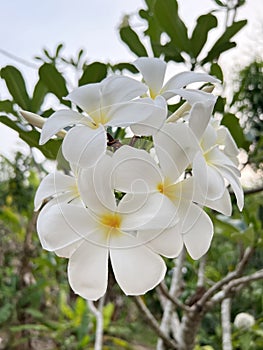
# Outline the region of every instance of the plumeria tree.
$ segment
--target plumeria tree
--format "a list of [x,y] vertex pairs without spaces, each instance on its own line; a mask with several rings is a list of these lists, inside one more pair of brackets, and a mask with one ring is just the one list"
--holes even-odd
[[[236,21],[235,14],[243,2],[215,2],[225,13],[225,27],[208,51],[206,45],[209,31],[217,27],[218,18],[212,12],[199,17],[191,35],[178,13],[178,5],[175,0],[163,1],[146,1],[146,8],[139,12],[140,17],[148,24],[144,36],[149,38],[150,47],[145,47],[143,33],[136,33],[126,17],[120,28],[120,37],[139,58],[129,63],[120,63],[113,66],[96,62],[84,63],[81,50],[77,59],[65,60],[61,54],[61,45],[53,56],[46,51],[39,69],[39,79],[30,98],[22,76],[15,67],[7,66],[1,69],[1,74],[13,99],[1,101],[1,121],[19,132],[20,137],[31,147],[37,147],[49,159],[56,160],[59,170],[44,177],[36,192],[34,204],[37,214],[36,230],[43,249],[68,259],[68,281],[74,293],[85,299],[96,319],[94,349],[99,350],[103,345],[103,309],[114,285],[118,285],[124,295],[131,296],[145,319],[158,337],[157,349],[197,349],[212,343],[198,340],[202,330],[201,325],[217,307],[221,305],[222,349],[232,349],[231,332],[231,300],[244,286],[263,278],[263,271],[253,267],[243,274],[260,243],[260,236],[249,223],[249,217],[240,224],[244,200],[238,160],[239,146],[247,150],[248,144],[234,115],[228,114],[226,100],[212,92],[222,83],[223,73],[217,61],[223,52],[235,46],[231,39],[246,24],[246,20]],[[231,243],[238,242],[234,255],[216,275],[219,247],[225,242],[224,234]],[[62,70],[63,64],[70,65],[76,72],[78,79],[76,88],[70,91]],[[48,93],[55,95],[60,103],[57,109],[42,110],[43,102]],[[186,68],[180,73],[167,78],[166,69],[170,61],[184,64]],[[156,315],[148,305],[153,294],[160,310]],[[234,196],[237,207],[232,209]]]

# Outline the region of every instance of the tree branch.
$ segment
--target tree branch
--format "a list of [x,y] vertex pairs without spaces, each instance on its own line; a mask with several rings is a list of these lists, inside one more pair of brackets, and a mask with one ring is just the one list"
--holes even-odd
[[[166,289],[169,296],[164,310],[162,319],[161,324],[161,329],[164,333],[168,335],[170,331],[171,327],[171,318],[175,319],[174,323],[178,326],[180,324],[179,319],[177,315],[174,311],[174,305],[178,306],[178,304],[183,305],[176,297],[180,289],[180,282],[182,282],[182,269],[185,258],[185,251],[184,248],[179,256],[176,260],[176,264],[174,268],[171,283],[169,293],[164,284],[160,285],[160,288]],[[157,350],[164,350],[164,342],[159,338],[157,345]],[[170,298],[170,295],[172,299],[173,297],[173,302]],[[176,331],[172,332],[176,334]]]
[[253,253],[254,249],[250,247],[248,247],[245,251],[242,258],[237,265],[235,270],[216,283],[205,292],[198,302],[198,305],[201,309],[205,305],[208,300],[212,298],[212,296],[226,284],[230,282],[232,280],[240,276],[244,269],[248,261]]
[[137,296],[136,295],[133,299],[139,309],[143,314],[145,318],[154,331],[155,331],[159,338],[161,338],[166,346],[170,349],[178,349],[177,344],[168,337],[161,329],[158,322],[142,300],[142,298]]
[[221,306],[221,314],[222,334],[222,349],[225,350],[232,350],[231,331],[231,298],[227,298],[222,301]]
[[94,350],[102,350],[103,344],[103,308],[105,300],[105,295],[99,300],[98,305],[97,309],[92,301],[88,301],[88,305],[92,313],[95,315],[96,319],[96,332],[95,339]]

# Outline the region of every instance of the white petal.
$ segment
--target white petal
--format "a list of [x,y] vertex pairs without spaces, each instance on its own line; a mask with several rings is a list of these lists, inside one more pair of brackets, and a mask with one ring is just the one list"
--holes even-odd
[[211,115],[214,104],[212,103],[198,102],[193,105],[193,106],[190,113],[189,123],[189,127],[191,128],[195,135],[198,140],[202,140],[201,139],[208,125]]
[[243,209],[244,203],[244,193],[240,182],[238,177],[233,173],[229,167],[219,166],[218,165],[218,169],[224,177],[230,184],[233,190],[237,200],[237,204],[240,211]]
[[202,202],[203,201],[199,200],[198,203],[208,207],[219,212],[223,214],[223,215],[230,216],[232,212],[232,206],[231,199],[229,193],[227,189],[226,188],[223,195],[221,198],[213,200],[206,199]]
[[125,231],[144,230],[151,230],[153,229],[162,231],[167,228],[175,225],[178,220],[176,207],[174,205],[166,196],[159,193],[154,193],[149,195],[141,194],[126,194],[122,199],[119,204],[118,209],[122,216],[122,220],[121,229]]
[[131,127],[132,132],[136,135],[145,136],[150,136],[156,134],[161,128],[164,124],[166,119],[167,113],[167,105],[165,100],[160,96],[159,96],[154,100],[154,104],[160,107],[161,108],[157,108],[151,116],[139,123],[135,124],[134,123]]
[[216,132],[212,125],[211,126],[211,122],[207,127],[205,131],[204,132],[203,136],[201,140],[201,145],[204,152],[205,152],[214,147],[215,147],[216,143],[216,139],[217,137]]
[[44,249],[51,251],[55,251],[65,247],[73,243],[86,238],[88,234],[89,234],[97,229],[97,224],[86,209],[82,207],[69,204],[57,203],[56,199],[53,199],[42,209],[38,217],[37,224],[37,230],[40,241]]
[[239,150],[230,132],[225,126],[221,125],[217,130],[217,143],[221,145],[224,145],[224,152],[229,156],[233,158],[237,157],[239,153]]
[[105,155],[94,165],[96,166],[86,169],[80,170],[78,177],[78,181],[79,191],[82,199],[86,206],[94,212],[100,214],[106,211],[116,211],[116,201],[113,190],[112,181],[112,168],[113,164],[111,156]]
[[203,193],[203,197],[209,199],[218,199],[222,197],[225,190],[225,183],[223,177],[220,173],[215,166],[207,164],[204,159],[199,152],[194,159],[193,164],[193,173],[195,177],[198,182]]
[[141,192],[146,193],[152,191],[156,191],[158,183],[162,182],[162,176],[159,167],[149,153],[144,150],[140,150],[129,146],[123,146],[115,152],[113,156],[113,168],[112,175],[114,184],[114,188],[122,192]]
[[137,239],[143,242],[143,244],[147,244],[150,248],[158,254],[162,255],[169,258],[173,258],[177,257],[180,253],[183,247],[183,241],[182,236],[177,226],[163,231],[147,230],[138,232]]
[[143,57],[138,59],[133,63],[136,68],[140,71],[143,76],[143,78],[146,83],[149,87],[150,91],[155,95],[159,94],[160,91],[163,85],[164,77],[166,69],[166,63],[163,61],[157,58],[149,58]]
[[215,103],[217,97],[210,93],[206,93],[206,92],[200,90],[186,89],[175,89],[171,90],[167,90],[166,92],[162,93],[162,96],[167,100],[177,95],[181,96],[184,99],[192,106],[196,103],[199,102],[208,102]]
[[71,125],[81,124],[85,124],[91,120],[88,116],[85,116],[77,112],[70,110],[60,110],[51,115],[45,122],[41,132],[41,135],[39,143],[42,145],[45,143],[53,136],[59,131],[65,127]]
[[113,75],[103,80],[102,89],[101,91],[102,95],[102,106],[104,107],[113,105],[117,104],[121,102],[126,102],[131,100],[144,94],[147,90],[146,86],[140,82],[132,78],[119,75]]
[[101,105],[101,87],[102,83],[95,83],[93,84],[89,84],[79,87],[70,93],[66,98],[74,103],[78,106],[84,111],[88,113],[92,112],[98,109]]
[[155,113],[160,113],[164,114],[166,112],[159,105],[155,104],[153,100],[146,98],[137,99],[129,102],[120,103],[111,107],[107,113],[107,117],[108,121],[105,125],[109,126],[118,127],[118,126],[125,127],[132,125],[132,124],[140,122],[150,117],[154,117]]
[[86,299],[91,300],[97,300],[105,294],[107,288],[108,274],[108,249],[91,244],[85,241],[75,251],[71,257],[69,261],[68,268],[68,276],[70,285],[74,292],[79,295]]
[[63,142],[62,147],[62,151],[64,156],[67,160],[81,168],[87,168],[94,165],[103,154],[105,154],[107,142],[105,129],[101,124],[97,129],[93,129],[87,126],[77,126],[69,130]]
[[213,235],[213,225],[211,220],[207,214],[200,208],[196,205],[192,204],[189,207],[182,226],[182,233],[184,242],[188,252],[193,259],[198,259],[202,257],[208,250],[210,246]]
[[[123,241],[123,248],[115,249],[110,249],[110,258],[114,274],[117,282],[126,295],[138,295],[143,294],[157,285],[163,280],[166,272],[166,266],[162,258],[145,246],[141,245],[130,249],[130,245],[134,245],[134,239],[124,235],[119,239]],[[129,247],[126,250],[125,247]]]
[[198,150],[199,146],[195,137],[188,126],[184,123],[178,124],[171,123],[167,123],[157,134],[153,137],[157,155],[159,160],[162,171],[166,177],[167,177],[175,183],[178,178],[191,162],[195,154]]
[[210,75],[203,73],[199,73],[187,71],[188,72],[182,72],[174,76],[170,79],[167,82],[164,86],[162,90],[163,91],[164,91],[183,88],[189,84],[197,82],[204,82],[219,83],[220,81]]
[[73,243],[66,246],[57,250],[55,250],[55,254],[60,257],[66,258],[70,258],[71,256],[74,252],[83,242],[83,240],[78,240],[80,241],[73,242]]
[[72,192],[72,197],[73,199],[76,195],[75,191],[74,193],[74,188],[76,185],[76,179],[73,177],[57,172],[56,172],[46,176],[41,182],[38,188],[35,196],[34,203],[35,210],[38,210],[44,200],[54,195],[57,195],[64,192]]

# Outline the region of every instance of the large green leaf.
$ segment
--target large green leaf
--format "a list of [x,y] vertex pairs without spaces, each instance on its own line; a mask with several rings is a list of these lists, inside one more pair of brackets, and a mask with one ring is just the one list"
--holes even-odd
[[141,57],[148,56],[147,52],[144,46],[141,42],[136,32],[128,25],[128,24],[120,28],[120,36],[122,40],[130,49],[130,50],[138,56]]
[[31,147],[35,147],[39,149],[48,159],[56,159],[57,154],[59,149],[61,145],[61,141],[59,140],[52,140],[48,141],[45,145],[41,146],[39,145],[39,141],[40,133],[35,130],[29,130],[13,121],[6,116],[0,115],[0,121],[4,124],[17,132],[18,132],[20,138],[24,141]]
[[3,100],[1,101],[0,102],[0,111],[1,111],[12,114],[14,113],[13,106],[13,102],[9,100]]
[[234,114],[228,113],[226,114],[225,114],[221,122],[221,124],[226,126],[229,130],[233,137],[238,147],[243,149],[248,150],[250,144],[246,139],[244,135],[243,130],[240,125],[239,122],[239,120]]
[[5,81],[8,89],[13,98],[15,103],[19,105],[22,109],[26,110],[30,110],[31,104],[31,102],[28,94],[26,89],[26,85],[23,77],[20,71],[16,68],[9,65],[1,69],[1,76]]
[[79,86],[91,83],[94,83],[99,82],[104,79],[107,75],[107,65],[99,62],[94,62],[84,67],[83,73],[80,79],[79,80]]
[[70,106],[70,102],[62,99],[69,94],[66,86],[66,82],[63,76],[62,75],[53,64],[45,63],[39,68],[39,76],[41,80],[44,84],[48,90],[50,92],[54,94],[60,101],[62,103],[66,105]]
[[180,50],[189,53],[191,49],[190,42],[187,35],[187,28],[184,23],[179,16],[178,11],[178,5],[176,0],[156,0],[155,9],[155,15],[160,24],[162,28],[169,36],[173,42],[178,48]]
[[230,26],[226,29],[222,36],[217,40],[211,49],[208,53],[207,57],[203,60],[202,59],[202,64],[213,61],[214,59],[218,59],[221,53],[232,48],[236,46],[236,43],[232,42],[230,42],[231,38],[235,35],[246,25],[247,21],[248,20],[240,20],[242,21],[235,22]]
[[209,31],[213,28],[217,27],[217,18],[213,15],[210,13],[198,17],[200,18],[197,19],[197,23],[194,29],[191,39],[190,38],[191,44],[191,55],[193,58],[197,58],[205,44],[206,44]]
[[37,113],[38,113],[46,95],[48,91],[48,89],[41,79],[39,80],[35,86],[31,103],[31,111]]

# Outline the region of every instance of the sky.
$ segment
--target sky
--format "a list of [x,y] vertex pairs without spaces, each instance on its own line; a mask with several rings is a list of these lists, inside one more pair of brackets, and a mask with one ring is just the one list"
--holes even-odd
[[[1,0],[0,28],[1,32],[0,40],[0,67],[10,64],[14,65],[22,71],[26,79],[29,88],[33,86],[37,78],[37,68],[29,67],[8,57],[1,52],[1,49],[24,60],[32,65],[38,64],[33,57],[39,55],[44,47],[54,52],[56,45],[62,42],[66,45],[63,53],[67,56],[74,56],[80,48],[85,49],[87,57],[91,62],[97,60],[106,62],[131,61],[136,58],[120,40],[117,31],[124,15],[133,14],[132,20],[138,30],[142,30],[144,28],[135,16],[137,9],[145,7],[143,0],[116,0],[112,1],[102,0],[74,0],[47,0],[43,1],[27,0]],[[262,37],[263,12],[262,0],[247,0],[247,4],[240,9],[238,19],[245,18],[249,19],[249,25],[236,37],[238,48],[223,56],[222,63],[223,67],[230,72],[238,65],[246,64],[251,56],[251,51],[260,54],[259,50],[263,48]],[[213,0],[178,0],[181,16],[189,28],[193,27],[196,18],[200,15],[208,12],[215,7]],[[0,153],[10,157],[13,149],[17,148],[23,141],[18,141],[15,133],[0,124]],[[5,97],[5,85],[0,81],[0,98]],[[255,38],[261,41],[261,45],[255,44]]]

